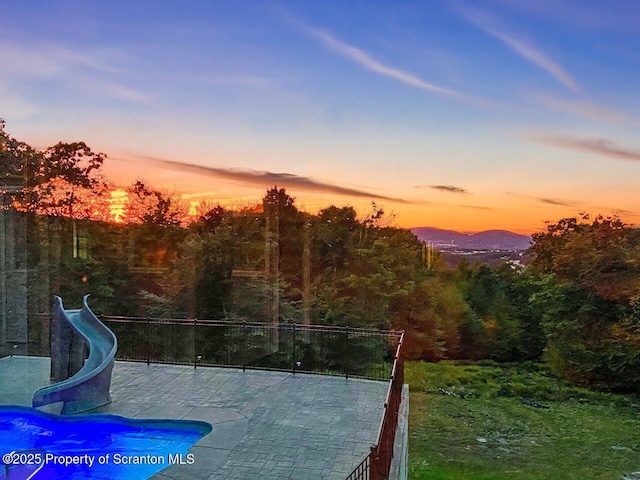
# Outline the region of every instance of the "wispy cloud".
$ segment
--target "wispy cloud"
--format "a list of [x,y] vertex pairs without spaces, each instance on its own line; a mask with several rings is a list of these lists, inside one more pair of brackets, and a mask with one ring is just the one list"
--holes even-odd
[[640,122],[634,121],[628,116],[615,110],[600,106],[588,101],[575,101],[567,100],[545,95],[537,95],[537,100],[553,108],[571,113],[590,119],[621,125],[636,127],[640,127]]
[[457,204],[459,205],[453,205],[453,206],[461,208],[475,209],[478,210],[493,210],[493,208],[485,206],[477,205],[463,205]]
[[535,200],[539,201],[537,202],[553,205],[567,207],[574,207],[578,205],[576,202],[565,201],[565,200],[554,198],[540,197],[536,197]]
[[636,216],[639,214],[638,213],[633,211],[622,209],[611,209],[611,210],[614,214],[623,215]]
[[112,64],[108,59],[116,56],[114,52],[96,51],[85,51],[58,44],[44,44],[24,42],[23,44],[0,40],[0,56],[2,60],[2,70],[3,74],[0,80],[6,87],[13,85],[14,93],[24,82],[44,80],[70,86],[75,89],[92,92],[111,98],[138,103],[147,103],[151,97],[147,94],[123,84],[121,70]]
[[152,97],[148,94],[139,90],[128,87],[118,83],[106,83],[96,82],[91,88],[95,91],[115,99],[137,103],[147,104],[151,102]]
[[454,193],[465,194],[470,193],[465,189],[459,187],[451,185],[419,185],[414,187],[416,188],[423,189],[427,188],[450,193]]
[[526,59],[549,73],[560,82],[572,90],[577,92],[580,89],[574,79],[566,72],[562,66],[545,55],[534,47],[494,29],[487,29],[485,31],[502,41],[511,49]]
[[611,158],[633,161],[640,161],[640,150],[619,147],[612,141],[607,139],[593,138],[581,138],[569,136],[552,134],[539,134],[530,136],[533,141],[542,145],[594,154]]
[[558,206],[569,207],[578,207],[585,204],[582,202],[573,201],[552,197],[548,197],[525,194],[507,191],[505,194],[511,196],[535,201],[535,202]]
[[597,205],[582,201],[568,200],[564,199],[531,195],[523,194],[512,192],[504,192],[508,195],[530,200],[540,203],[574,209],[588,209],[594,211],[604,211],[621,214],[630,215],[636,215],[636,213],[632,211],[617,208],[613,208],[609,206]]
[[486,33],[499,40],[514,52],[536,66],[542,69],[554,77],[558,81],[575,92],[580,90],[576,82],[568,72],[557,62],[532,45],[524,41],[506,33],[501,29],[496,26],[497,22],[490,16],[474,8],[462,4],[458,4],[458,11],[470,22]]
[[95,52],[85,52],[54,44],[19,44],[12,42],[0,41],[0,49],[3,61],[3,70],[5,74],[19,74],[23,76],[40,78],[59,75],[70,69],[80,68],[108,74],[117,74],[119,69],[100,59],[101,55]]
[[373,56],[361,49],[343,42],[333,36],[325,31],[305,26],[306,32],[321,42],[335,52],[351,60],[370,71],[395,79],[405,84],[425,90],[443,95],[454,96],[463,96],[460,92],[428,82],[412,74],[391,66],[386,65],[373,57]]
[[437,94],[462,99],[481,105],[493,105],[493,102],[451,88],[430,82],[414,74],[386,63],[378,59],[374,55],[359,47],[350,44],[338,38],[330,32],[310,26],[281,7],[278,13],[289,22],[307,35],[318,41],[337,54],[372,72],[395,80],[406,85]]
[[266,171],[259,171],[248,169],[227,168],[213,167],[158,158],[156,157],[135,155],[141,161],[153,163],[157,165],[176,170],[186,171],[202,175],[206,175],[233,181],[248,185],[264,188],[275,185],[286,187],[291,187],[306,191],[335,194],[359,198],[366,198],[384,200],[404,204],[411,204],[416,203],[402,199],[342,186],[288,173],[277,173]]
[[520,9],[530,14],[538,15],[545,18],[554,18],[567,23],[573,28],[577,27],[587,29],[592,33],[594,29],[613,28],[617,31],[624,29],[632,29],[636,31],[640,17],[640,13],[634,0],[612,0],[608,2],[586,2],[582,0],[564,0],[560,2],[556,0],[499,0],[503,4]]

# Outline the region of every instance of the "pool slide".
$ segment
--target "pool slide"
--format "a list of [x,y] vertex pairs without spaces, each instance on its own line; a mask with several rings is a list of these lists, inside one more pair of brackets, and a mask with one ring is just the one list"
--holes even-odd
[[34,408],[54,403],[63,402],[61,414],[65,415],[85,412],[107,404],[111,402],[110,386],[115,354],[117,349],[117,340],[113,332],[102,323],[87,306],[87,294],[83,299],[82,309],[64,310],[61,297],[56,296],[54,301],[52,315],[61,319],[80,335],[88,347],[89,353],[88,357],[79,371],[67,379],[40,389],[35,393],[32,402]]

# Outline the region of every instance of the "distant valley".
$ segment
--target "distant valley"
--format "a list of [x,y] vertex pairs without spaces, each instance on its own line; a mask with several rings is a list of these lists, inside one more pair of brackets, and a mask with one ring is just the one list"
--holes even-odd
[[489,230],[476,233],[462,233],[452,230],[447,230],[430,227],[418,227],[410,229],[420,240],[431,243],[435,247],[440,247],[444,249],[481,249],[516,250],[521,251],[529,248],[531,241],[531,236],[518,234],[504,230]]
[[489,230],[476,233],[463,233],[452,230],[446,230],[433,227],[418,227],[410,229],[417,237],[437,250],[441,251],[447,264],[454,267],[464,257],[471,263],[478,261],[493,264],[505,261],[522,264],[526,262],[525,251],[531,246],[531,236],[519,234],[504,230]]

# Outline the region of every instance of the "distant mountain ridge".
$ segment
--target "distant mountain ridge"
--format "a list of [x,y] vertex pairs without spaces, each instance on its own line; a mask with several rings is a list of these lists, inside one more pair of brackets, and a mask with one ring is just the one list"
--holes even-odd
[[462,233],[457,231],[441,229],[433,227],[418,227],[410,229],[420,240],[432,243],[436,247],[447,249],[487,250],[491,249],[504,250],[526,250],[530,246],[532,237],[528,235],[523,235],[505,230],[489,230],[476,233]]

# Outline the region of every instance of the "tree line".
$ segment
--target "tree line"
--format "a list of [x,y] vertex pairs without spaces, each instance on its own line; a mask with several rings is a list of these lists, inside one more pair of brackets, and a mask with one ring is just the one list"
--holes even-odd
[[[86,239],[86,249],[78,256],[78,239],[74,237],[74,254],[60,255],[52,293],[74,296],[90,292],[99,314],[262,321],[268,317],[267,304],[276,291],[278,322],[402,329],[406,331],[405,356],[434,362],[444,359],[493,360],[502,362],[547,361],[556,374],[578,384],[609,390],[640,392],[640,230],[615,217],[582,217],[562,219],[534,235],[527,266],[472,264],[461,261],[455,269],[447,267],[438,253],[426,255],[424,244],[408,230],[392,227],[383,209],[373,204],[370,213],[360,217],[351,206],[330,206],[313,215],[299,210],[293,197],[283,188],[269,188],[261,204],[238,213],[204,201],[190,217],[187,205],[177,196],[161,192],[139,180],[129,187],[121,223],[115,223],[109,202],[110,184],[101,171],[106,155],[92,152],[85,143],[60,143],[41,152],[9,136],[0,121],[0,189],[4,194],[4,206],[31,216],[33,225],[46,221]],[[30,266],[42,268],[42,242],[33,241]],[[277,262],[275,279],[263,274],[265,262]],[[277,217],[277,230],[267,222],[267,209]],[[257,273],[238,277],[238,271]],[[277,242],[268,246],[276,230]]]

